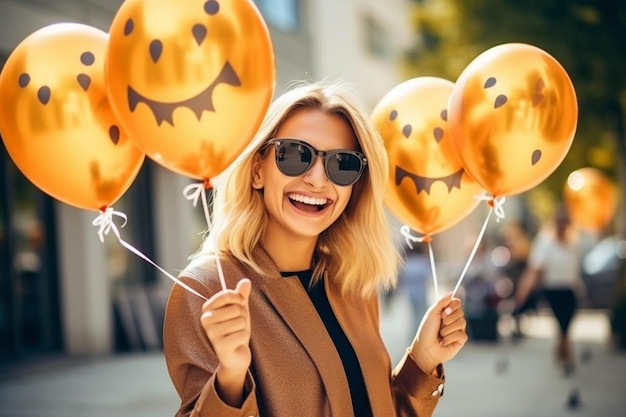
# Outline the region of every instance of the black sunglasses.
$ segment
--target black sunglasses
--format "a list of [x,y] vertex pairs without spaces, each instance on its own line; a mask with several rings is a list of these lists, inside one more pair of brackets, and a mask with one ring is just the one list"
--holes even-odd
[[367,163],[367,159],[364,154],[358,151],[340,149],[327,151],[319,151],[309,144],[301,140],[285,138],[279,138],[268,141],[266,146],[275,145],[275,155],[276,165],[282,174],[293,177],[301,175],[307,172],[313,165],[317,156],[321,156],[324,160],[324,165],[326,174],[329,180],[335,184],[341,186],[348,186],[356,183],[362,174]]

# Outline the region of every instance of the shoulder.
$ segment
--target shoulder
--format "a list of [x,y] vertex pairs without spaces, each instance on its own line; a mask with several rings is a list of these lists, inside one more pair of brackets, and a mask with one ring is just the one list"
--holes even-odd
[[239,280],[244,277],[244,273],[249,275],[249,272],[239,261],[232,257],[227,255],[221,255],[218,260],[215,255],[200,255],[191,259],[187,265],[179,274],[178,278],[187,283],[196,284],[206,288],[211,294],[222,289],[220,275],[220,271],[223,276],[228,288],[234,288]]
[[212,293],[222,289],[220,274],[222,274],[227,288],[235,288],[238,282],[243,278],[247,278],[252,279],[253,283],[260,284],[266,280],[280,278],[280,274],[275,264],[266,252],[258,247],[254,252],[252,261],[257,269],[246,263],[227,253],[223,253],[219,255],[219,262],[214,254],[199,255],[192,258],[188,264],[179,274],[179,279],[186,281],[194,281],[207,288]]

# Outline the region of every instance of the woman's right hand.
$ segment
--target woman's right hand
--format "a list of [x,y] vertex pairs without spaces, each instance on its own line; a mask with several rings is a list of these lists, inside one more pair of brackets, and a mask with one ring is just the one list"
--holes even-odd
[[242,399],[244,382],[247,371],[251,363],[251,352],[249,344],[251,331],[249,308],[249,298],[251,291],[251,281],[245,278],[239,281],[235,289],[226,289],[217,293],[204,303],[202,310],[201,323],[220,363],[216,376],[220,395],[224,401],[234,406],[238,406]]

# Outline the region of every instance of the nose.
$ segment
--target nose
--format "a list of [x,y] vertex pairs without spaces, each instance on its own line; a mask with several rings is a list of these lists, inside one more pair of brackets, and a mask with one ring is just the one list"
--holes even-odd
[[305,181],[314,186],[320,186],[325,185],[328,180],[325,170],[324,163],[324,159],[322,155],[316,155],[315,160],[312,167],[305,173],[304,178]]

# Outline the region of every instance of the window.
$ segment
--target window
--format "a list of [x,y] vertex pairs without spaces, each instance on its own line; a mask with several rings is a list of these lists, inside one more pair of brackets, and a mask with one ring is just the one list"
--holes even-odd
[[295,31],[299,26],[299,21],[297,0],[256,0],[258,7],[267,23],[275,28],[286,31]]
[[365,16],[365,33],[368,51],[372,56],[380,58],[388,58],[391,54],[391,48],[388,34],[382,26],[371,16]]

